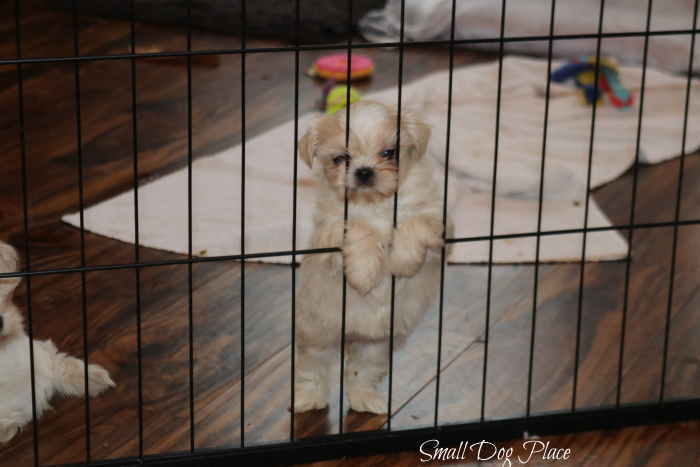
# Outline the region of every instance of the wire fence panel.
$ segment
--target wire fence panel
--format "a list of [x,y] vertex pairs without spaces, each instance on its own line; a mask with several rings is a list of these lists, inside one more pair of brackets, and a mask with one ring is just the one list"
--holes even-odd
[[[25,268],[17,272],[0,273],[0,279],[16,277],[25,279],[28,341],[33,342],[34,326],[32,278],[65,274],[80,274],[82,345],[85,394],[90,393],[88,373],[90,320],[88,316],[86,274],[97,271],[133,271],[136,329],[138,444],[136,458],[120,459],[121,465],[160,465],[225,466],[237,461],[244,464],[287,463],[416,448],[421,441],[439,436],[443,444],[469,439],[508,440],[530,432],[545,435],[691,419],[700,417],[700,399],[668,399],[669,360],[680,228],[699,225],[700,219],[682,219],[684,172],[687,162],[687,142],[699,0],[694,1],[692,29],[651,30],[653,0],[647,0],[644,31],[603,32],[607,12],[605,0],[597,5],[598,29],[594,34],[554,34],[558,0],[551,0],[547,17],[549,34],[538,36],[506,36],[508,1],[500,1],[499,37],[456,39],[458,1],[452,0],[448,39],[407,42],[405,35],[406,4],[401,0],[399,41],[376,43],[359,42],[352,32],[342,44],[301,44],[301,0],[293,1],[295,39],[290,46],[254,47],[248,37],[248,1],[241,0],[241,44],[237,48],[193,50],[192,0],[187,1],[186,48],[179,51],[139,53],[136,48],[136,0],[130,0],[129,53],[84,55],[80,49],[79,1],[72,0],[72,56],[25,58],[23,52],[22,2],[15,0],[16,58],[0,59],[0,65],[15,67],[17,83]],[[359,433],[346,426],[346,356],[350,352],[348,326],[350,288],[344,268],[340,285],[339,376],[338,433],[311,439],[300,439],[296,430],[301,418],[295,411],[298,358],[298,293],[300,281],[297,259],[302,255],[342,255],[343,247],[299,248],[300,119],[301,105],[301,53],[337,51],[347,55],[347,80],[350,84],[354,53],[379,48],[395,50],[397,61],[396,90],[396,165],[399,173],[404,109],[405,50],[439,48],[448,50],[445,144],[440,206],[444,243],[440,249],[439,287],[436,311],[436,347],[430,350],[436,369],[429,382],[436,388],[428,427],[395,429],[393,413],[403,402],[396,394],[402,385],[393,356],[399,340],[396,329],[397,309],[401,305],[397,275],[390,274],[388,308],[388,416],[380,429]],[[603,40],[629,38],[643,39],[643,57],[631,179],[630,207],[623,224],[589,226],[589,219],[597,121],[598,99],[592,101],[587,157],[586,189],[582,228],[550,229],[542,228],[553,94],[552,75],[556,42],[595,38],[594,95],[599,93]],[[33,267],[30,245],[30,192],[25,130],[24,67],[39,63],[73,65],[80,241],[79,266],[42,269]],[[81,66],[101,60],[123,60],[130,65],[131,156],[134,228],[133,261],[107,265],[91,265],[86,261],[85,176],[81,87]],[[143,60],[170,57],[186,59],[187,253],[183,259],[142,261],[139,215],[142,177],[139,144],[138,70]],[[213,55],[239,56],[241,161],[240,208],[240,253],[199,258],[193,248],[193,211],[197,194],[193,182],[193,59]],[[251,113],[246,81],[247,67],[257,55],[288,53],[293,59],[293,147],[285,151],[280,163],[288,165],[293,180],[291,199],[285,200],[291,213],[291,250],[249,252],[244,242],[252,227],[246,224],[246,196],[252,197],[246,186],[246,132]],[[240,268],[240,422],[238,448],[198,449],[195,364],[206,357],[195,352],[195,291],[193,267],[199,263],[239,262]],[[144,444],[145,424],[142,273],[145,269],[187,264],[187,419],[182,428],[188,433],[188,452],[149,454]],[[455,77],[457,47],[491,43],[498,46],[495,109],[488,231],[486,235],[458,237],[449,234],[448,184],[454,151],[451,145],[457,122],[453,122],[453,92],[460,84]],[[541,152],[538,165],[536,229],[528,231],[500,234],[496,230],[500,142],[504,131],[501,110],[504,99],[504,59],[508,43],[546,41],[547,45]],[[256,388],[246,369],[246,321],[256,318],[246,301],[246,262],[283,256],[291,260],[290,347],[288,391],[290,400],[288,441],[260,446],[245,438],[251,421],[256,415],[245,402],[255,395]],[[688,36],[691,42],[685,96],[681,147],[673,220],[638,223],[637,203],[640,190],[640,146],[643,137],[649,44],[655,36]],[[479,367],[480,391],[476,420],[466,423],[448,424],[441,416],[441,382],[444,389],[446,315],[447,250],[454,244],[488,242],[482,336],[483,354]],[[538,321],[545,298],[540,288],[544,267],[541,257],[543,238],[581,233],[581,253],[578,263],[571,396],[567,410],[543,414],[534,409]],[[493,420],[487,409],[493,346],[493,314],[496,307],[494,246],[497,242],[533,238],[534,250],[532,304],[527,306],[526,381],[523,392],[524,410],[522,415]],[[625,353],[629,342],[632,264],[632,249],[636,231],[663,228],[672,229],[672,249],[665,321],[658,326],[664,330],[658,400],[642,404],[624,404]],[[586,292],[587,251],[590,233],[624,231],[629,248],[625,260],[619,340],[615,371],[614,405],[590,409],[581,403],[581,364],[586,345],[583,327]],[[38,428],[34,344],[30,344],[33,452],[34,466],[40,466],[41,445]],[[112,465],[115,461],[96,461],[93,456],[91,403],[88,397],[84,404],[85,454],[83,465]],[[345,181],[343,205],[343,239],[354,212]],[[393,192],[392,233],[402,224],[400,191]],[[350,149],[354,124],[349,104],[344,110],[345,147]],[[347,0],[348,31],[353,31],[353,1]],[[351,88],[347,85],[345,100],[351,103]],[[349,175],[349,155],[345,160],[346,179]]]

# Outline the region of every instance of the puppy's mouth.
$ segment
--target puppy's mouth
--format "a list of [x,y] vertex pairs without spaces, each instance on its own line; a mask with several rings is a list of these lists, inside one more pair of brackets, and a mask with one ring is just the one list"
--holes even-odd
[[381,190],[376,186],[364,185],[357,185],[353,186],[349,186],[347,192],[347,198],[350,203],[359,203],[368,204],[380,202],[392,196],[395,192],[391,191],[385,192]]
[[373,182],[364,182],[362,183],[351,183],[348,187],[349,191],[350,190],[361,192],[376,191],[376,184]]

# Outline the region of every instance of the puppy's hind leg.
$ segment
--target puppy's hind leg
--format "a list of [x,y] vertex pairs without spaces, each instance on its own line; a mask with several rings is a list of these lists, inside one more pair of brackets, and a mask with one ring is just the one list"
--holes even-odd
[[[69,396],[84,396],[85,392],[85,375],[84,362],[81,360],[62,353],[56,353],[54,359],[53,366],[54,386],[61,394]],[[97,396],[109,388],[115,386],[108,372],[101,366],[94,364],[89,364],[87,369],[88,371],[88,388],[91,397]]]
[[369,412],[377,414],[386,414],[388,410],[388,399],[377,387],[388,373],[389,365],[389,343],[384,341],[378,342],[357,342],[352,344],[347,356],[346,377],[350,408],[359,412]]
[[328,404],[329,389],[328,388],[328,350],[330,349],[306,346],[298,346],[296,351],[294,391],[295,395],[294,407],[294,411],[298,413],[316,409],[324,409]]

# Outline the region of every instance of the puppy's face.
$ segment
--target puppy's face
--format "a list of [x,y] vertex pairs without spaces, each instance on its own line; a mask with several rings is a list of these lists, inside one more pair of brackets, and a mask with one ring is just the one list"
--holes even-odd
[[[22,317],[18,310],[12,303],[12,295],[21,279],[14,277],[12,278],[0,278],[0,344],[5,338],[23,333],[23,322]],[[9,245],[0,242],[0,273],[13,272],[17,270],[18,258],[15,250]]]
[[346,146],[346,112],[341,112],[320,118],[300,141],[300,156],[336,193],[342,200],[347,186],[348,202],[374,203],[392,196],[397,190],[411,167],[425,152],[430,133],[430,128],[407,113],[401,116],[400,148],[397,144],[397,116],[395,111],[381,104],[372,102],[361,102],[351,106],[349,142]]

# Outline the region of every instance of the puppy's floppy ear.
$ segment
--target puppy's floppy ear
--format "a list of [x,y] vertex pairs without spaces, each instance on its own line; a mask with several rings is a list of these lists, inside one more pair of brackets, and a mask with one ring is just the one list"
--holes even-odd
[[419,158],[423,156],[426,152],[431,133],[431,127],[419,119],[411,112],[405,112],[401,117],[402,139],[406,133],[406,142],[413,146]]
[[311,124],[310,128],[302,138],[299,143],[299,153],[302,160],[311,168],[313,164],[319,144],[341,131],[343,127],[336,115],[323,115]]
[[[0,241],[0,273],[17,272],[18,264],[18,258],[17,253],[13,247]],[[9,278],[0,278],[0,301],[11,294],[20,282],[22,278],[16,277]]]
[[299,157],[306,163],[309,168],[312,168],[313,162],[314,156],[315,158],[316,142],[317,138],[315,129],[313,127],[308,130],[300,140],[298,145]]

